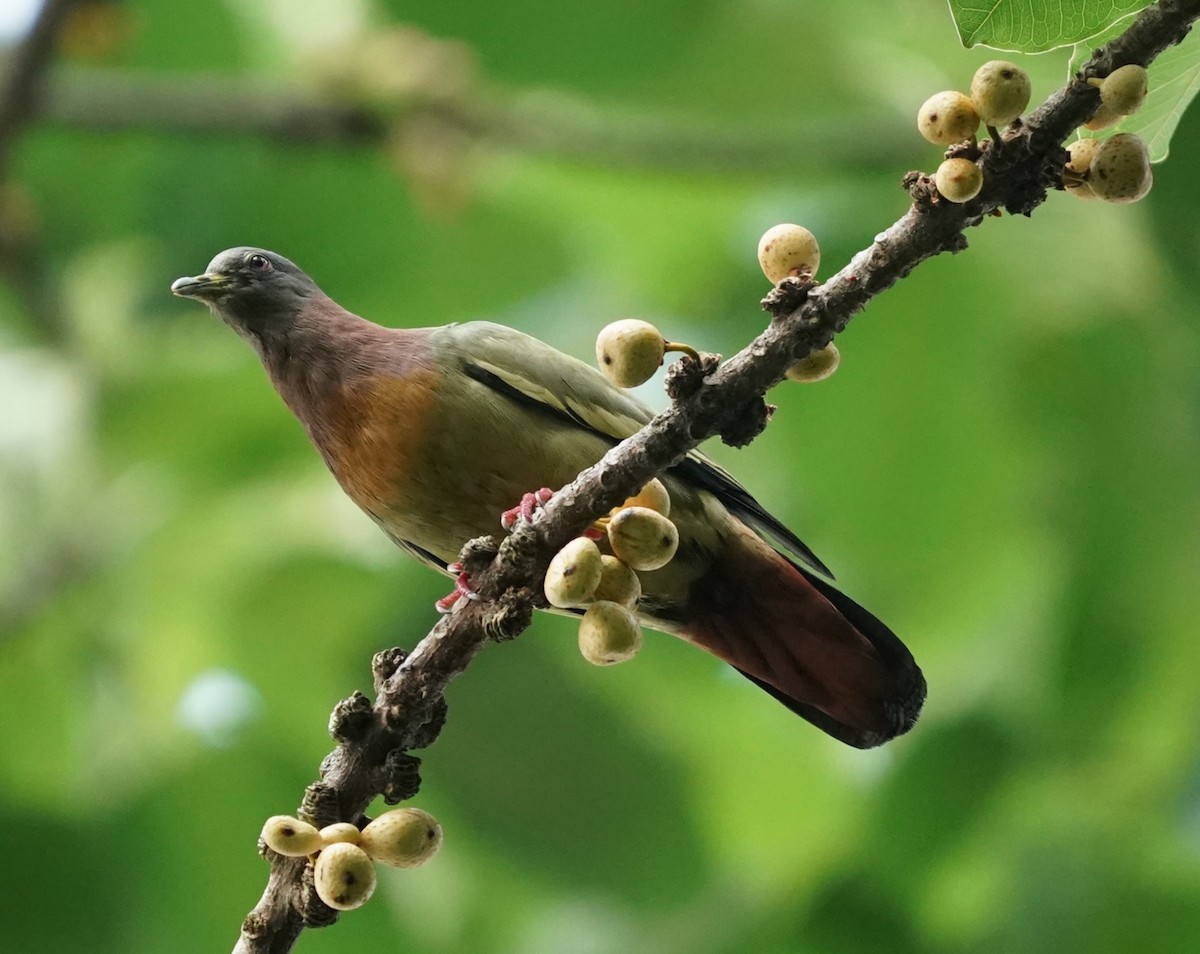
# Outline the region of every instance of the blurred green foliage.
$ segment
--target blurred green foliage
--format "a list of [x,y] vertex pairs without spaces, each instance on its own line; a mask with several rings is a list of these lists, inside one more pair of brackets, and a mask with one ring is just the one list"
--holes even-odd
[[[262,84],[312,82],[304,55],[354,30],[404,22],[469,44],[493,90],[579,95],[606,113],[739,129],[825,131],[774,171],[682,171],[479,143],[454,181],[413,181],[384,148],[286,143],[230,133],[102,132],[43,122],[20,139],[11,181],[31,254],[10,264],[0,297],[0,929],[4,951],[176,952],[227,950],[266,879],[253,842],[264,817],[293,809],[330,744],[324,725],[334,701],[368,684],[371,653],[424,635],[446,582],[407,561],[341,496],[241,341],[167,287],[229,245],[262,244],[294,258],[347,307],[387,324],[416,325],[484,317],[519,326],[585,358],[597,327],[616,316],[646,316],[695,346],[731,354],[762,327],[756,237],[776,221],[802,221],[820,236],[830,274],[905,209],[901,173],[939,160],[911,127],[916,106],[933,90],[965,86],[982,55],[960,49],[942,2],[612,2],[576,9],[543,0],[337,3],[128,0],[107,43],[72,47],[95,68],[177,76],[216,71],[253,93]],[[927,672],[931,697],[918,729],[879,752],[851,752],[815,731],[710,659],[663,635],[630,664],[601,672],[578,659],[570,622],[546,617],[515,643],[491,647],[451,689],[449,726],[426,756],[421,804],[444,822],[446,847],[426,869],[384,872],[374,902],[300,941],[299,951],[751,953],[1192,951],[1200,928],[1200,336],[1197,331],[1199,124],[1186,117],[1148,200],[1129,208],[1052,197],[1031,219],[988,219],[965,254],[933,260],[874,303],[842,336],[843,368],[825,384],[776,388],[779,410],[766,434],[746,450],[710,449],[834,568],[845,588],[902,633]],[[881,128],[826,159],[823,134],[866,116]],[[1066,53],[1030,59],[1036,99],[1062,82]]]

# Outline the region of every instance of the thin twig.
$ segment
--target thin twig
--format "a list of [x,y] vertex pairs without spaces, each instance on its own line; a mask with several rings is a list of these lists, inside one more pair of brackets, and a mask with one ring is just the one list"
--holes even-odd
[[4,180],[13,145],[17,135],[35,115],[45,89],[45,73],[51,62],[57,36],[67,15],[78,0],[46,0],[30,30],[9,57],[6,72],[0,86],[0,183]]
[[[356,694],[338,706],[330,725],[339,746],[321,763],[322,780],[309,787],[301,811],[318,824],[359,819],[375,794],[392,801],[416,791],[418,762],[406,750],[427,746],[436,736],[445,715],[444,688],[490,639],[515,637],[530,622],[534,589],[551,555],[580,530],[709,437],[719,435],[731,443],[743,443],[766,422],[762,396],[793,362],[828,343],[872,299],[934,254],[966,248],[965,231],[999,208],[1026,215],[1042,202],[1062,172],[1064,138],[1096,109],[1097,95],[1084,79],[1129,62],[1145,63],[1184,37],[1200,12],[1200,0],[1165,0],[1143,12],[1122,36],[1111,41],[1074,79],[1022,122],[1008,127],[1002,150],[986,149],[981,160],[987,186],[977,199],[960,206],[941,200],[927,177],[911,172],[904,181],[914,200],[908,212],[827,282],[811,289],[788,280],[764,302],[775,316],[769,327],[746,348],[710,373],[688,357],[673,382],[673,405],[555,495],[536,524],[520,526],[493,554],[477,540],[464,556],[478,567],[473,579],[482,600],[460,602],[461,609],[442,620],[407,657],[398,649],[375,657],[376,703]],[[328,924],[337,916],[315,897],[305,860],[271,856],[272,873],[262,898],[246,920],[234,954],[284,954],[304,927]]]
[[48,283],[41,259],[33,253],[26,235],[19,229],[12,229],[6,219],[13,193],[8,193],[6,185],[15,143],[19,136],[38,115],[45,96],[49,69],[52,63],[57,38],[71,9],[80,0],[46,0],[30,29],[5,60],[6,68],[0,84],[0,270],[44,336],[53,340],[62,336],[62,325],[56,290]]

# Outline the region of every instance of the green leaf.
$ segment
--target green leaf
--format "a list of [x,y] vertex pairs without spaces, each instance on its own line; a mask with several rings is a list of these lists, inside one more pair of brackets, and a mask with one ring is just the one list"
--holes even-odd
[[1048,0],[1036,3],[1032,0],[948,0],[951,12],[963,46],[986,45],[997,49],[1030,53],[1038,53],[1077,43],[1094,36],[1119,20],[1149,5],[1141,0]]
[[[1152,164],[1167,159],[1171,139],[1182,116],[1200,89],[1200,43],[1189,39],[1165,51],[1149,66],[1149,89],[1146,102],[1136,114],[1126,117],[1115,127],[1096,133],[1081,128],[1080,137],[1105,137],[1115,132],[1134,132],[1145,141]],[[1085,44],[1076,44],[1070,62],[1068,75],[1072,75],[1087,62],[1095,45],[1120,33],[1127,24],[1123,21],[1107,29],[1102,35]]]

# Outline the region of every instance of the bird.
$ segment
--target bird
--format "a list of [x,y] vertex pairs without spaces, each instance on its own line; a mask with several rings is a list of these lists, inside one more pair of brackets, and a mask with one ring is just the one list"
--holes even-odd
[[[529,335],[485,320],[409,329],[379,325],[343,309],[291,260],[263,248],[239,247],[219,252],[200,276],[179,278],[170,286],[174,295],[200,301],[253,347],[273,384],[346,494],[402,549],[441,573],[449,572],[465,542],[495,532],[497,516],[535,488],[562,487],[653,418],[652,410],[590,366]],[[664,568],[641,573],[642,595],[636,611],[643,626],[681,637],[719,658],[828,735],[855,748],[872,748],[910,730],[926,699],[926,681],[908,649],[888,627],[836,588],[829,570],[797,536],[768,512],[729,473],[697,450],[663,474],[680,540],[676,555]]]

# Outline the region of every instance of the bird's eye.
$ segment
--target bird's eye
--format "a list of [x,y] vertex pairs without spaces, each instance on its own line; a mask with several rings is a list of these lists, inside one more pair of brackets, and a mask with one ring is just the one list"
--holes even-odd
[[254,269],[265,272],[271,270],[272,266],[270,260],[261,254],[254,254],[249,257],[248,262],[249,266]]

